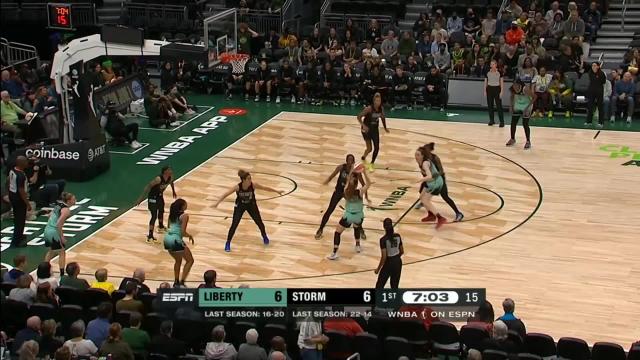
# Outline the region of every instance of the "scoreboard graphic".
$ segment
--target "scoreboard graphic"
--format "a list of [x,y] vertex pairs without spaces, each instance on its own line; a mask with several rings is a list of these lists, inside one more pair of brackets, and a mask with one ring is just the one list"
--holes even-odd
[[161,289],[158,294],[161,306],[168,308],[189,307],[202,312],[205,317],[262,318],[286,318],[367,317],[382,313],[390,317],[401,318],[437,318],[448,321],[464,321],[473,316],[478,306],[486,300],[486,290],[481,288],[467,289],[440,288],[436,289],[317,289],[269,288],[240,288],[220,289],[202,288],[200,289]]

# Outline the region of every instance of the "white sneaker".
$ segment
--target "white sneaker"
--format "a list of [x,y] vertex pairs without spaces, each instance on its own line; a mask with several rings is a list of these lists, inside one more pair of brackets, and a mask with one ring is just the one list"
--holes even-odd
[[180,125],[180,122],[176,121],[174,121],[169,124],[169,125],[173,127],[176,127]]
[[295,96],[291,96],[291,103],[294,104],[296,103],[296,98]]
[[277,96],[275,102],[276,103],[280,103],[281,99],[280,96]]
[[254,100],[254,102],[259,102],[260,100],[260,96],[257,95]]
[[355,251],[358,253],[361,253],[362,251],[361,247],[360,245],[356,245],[355,247]]
[[136,149],[140,148],[142,145],[137,141],[135,140],[130,143],[131,148]]
[[632,123],[632,119],[631,116],[628,116],[626,120],[627,124],[631,124]]
[[271,100],[271,96],[269,95],[267,95],[266,100],[266,102],[270,102]]
[[338,253],[333,253],[325,258],[327,258],[327,259],[331,260],[335,260],[339,258],[340,257],[336,254]]
[[356,103],[355,99],[351,99],[350,104],[351,106],[355,106],[356,104]]

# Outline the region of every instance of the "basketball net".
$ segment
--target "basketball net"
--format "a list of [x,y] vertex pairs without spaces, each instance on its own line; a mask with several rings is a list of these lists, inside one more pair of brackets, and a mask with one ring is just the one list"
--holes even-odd
[[232,74],[243,74],[245,71],[245,65],[251,57],[247,54],[230,53],[226,52],[220,55],[220,59],[222,63],[230,63],[232,66]]

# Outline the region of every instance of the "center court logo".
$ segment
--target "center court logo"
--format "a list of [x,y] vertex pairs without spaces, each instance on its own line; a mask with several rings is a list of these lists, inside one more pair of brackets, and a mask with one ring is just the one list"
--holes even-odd
[[640,167],[640,151],[633,150],[628,146],[623,146],[610,144],[599,147],[601,151],[608,152],[610,158],[630,158],[629,161],[622,164],[624,166],[635,165]]

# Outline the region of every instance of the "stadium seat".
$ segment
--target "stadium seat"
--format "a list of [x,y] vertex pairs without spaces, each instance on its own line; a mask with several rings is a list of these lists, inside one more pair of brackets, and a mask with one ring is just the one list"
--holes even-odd
[[508,359],[508,355],[506,352],[495,350],[484,350],[482,354],[482,359],[485,360],[506,360]]
[[520,351],[524,348],[524,341],[520,334],[517,332],[513,330],[509,330],[508,333],[508,339],[512,341],[516,346],[519,352]]
[[326,345],[325,355],[327,360],[341,360],[346,358],[353,353],[352,339],[345,332],[339,331],[328,331],[324,334],[329,338],[329,342]]
[[56,288],[55,292],[58,296],[62,305],[76,305],[83,306],[84,299],[83,295],[83,291],[75,288],[64,286],[60,286]]
[[535,354],[527,353],[520,353],[517,355],[517,359],[520,360],[542,360],[544,359],[540,356]]
[[229,340],[237,349],[241,343],[246,342],[246,334],[247,330],[252,329],[256,329],[257,327],[256,323],[243,321],[239,321],[230,329]]
[[142,325],[143,329],[148,332],[151,337],[159,333],[160,326],[163,321],[169,319],[164,314],[156,313],[149,313],[144,317]]
[[130,317],[132,312],[130,311],[120,311],[114,314],[114,321],[120,323],[123,328],[129,327],[130,325]]
[[542,357],[546,357],[551,356],[556,354],[556,346],[554,341],[552,337],[548,335],[539,333],[528,333],[524,339],[524,351],[527,353],[534,354],[538,355]]
[[186,343],[188,348],[191,348],[195,350],[199,350],[199,345],[204,338],[210,338],[210,330],[208,333],[201,325],[201,321],[193,319],[183,318],[176,318],[173,323],[174,327],[174,336],[178,339]]
[[148,313],[153,311],[153,303],[157,296],[156,294],[152,293],[143,293],[138,296],[139,300],[143,302],[145,309],[145,313]]
[[82,320],[84,313],[82,307],[75,305],[64,305],[57,311],[57,320],[60,322],[63,335],[66,337],[70,336],[69,330],[72,323],[78,320]]
[[92,288],[85,290],[83,295],[84,299],[84,305],[83,303],[85,309],[89,309],[93,307],[97,307],[100,304],[104,302],[112,302],[111,297],[108,292],[103,289]]
[[393,322],[391,327],[387,333],[387,336],[399,337],[407,339],[409,343],[415,346],[423,346],[429,343],[429,335],[422,321],[405,319],[406,320],[398,320]]
[[412,101],[416,107],[422,107],[424,103],[424,96],[423,92],[425,87],[425,80],[428,72],[416,72],[413,77],[413,86],[411,95],[412,97]]
[[576,338],[568,337],[560,338],[557,344],[557,355],[570,360],[586,360],[590,359],[591,355],[588,345],[584,340]]
[[28,305],[22,302],[11,300],[7,300],[2,303],[2,311],[0,311],[1,315],[2,323],[4,327],[6,333],[10,336],[14,336],[16,332],[24,327],[26,320],[28,316]]
[[471,324],[472,325],[463,325],[460,330],[460,337],[462,342],[467,349],[480,349],[480,345],[483,340],[490,337],[487,331],[483,326]]
[[[7,297],[12,289],[16,288],[16,284],[12,283],[2,283],[0,286],[0,288]],[[5,134],[3,131],[3,136],[4,138]]]
[[126,295],[124,290],[115,290],[111,295],[112,302],[115,304],[119,300],[123,299],[125,296]]
[[396,360],[402,356],[406,356],[413,360],[413,353],[411,345],[406,339],[397,337],[387,337],[384,341],[384,348],[385,360]]
[[30,306],[28,316],[37,316],[43,321],[50,319],[56,319],[57,310],[55,306],[50,304],[36,303]]
[[386,317],[376,316],[372,316],[368,321],[368,332],[378,337],[378,339],[385,339],[388,335],[388,330],[391,328],[392,320]]
[[597,342],[593,345],[592,352],[592,360],[626,360],[626,355],[624,349],[619,345],[614,343],[604,342]]
[[373,334],[369,333],[359,333],[354,338],[354,343],[355,351],[359,353],[362,359],[380,360],[383,356],[383,354],[380,342],[377,336]]
[[456,328],[453,324],[446,322],[435,322],[431,324],[429,331],[430,336],[433,342],[433,353],[440,355],[458,355],[461,351],[460,337]]

